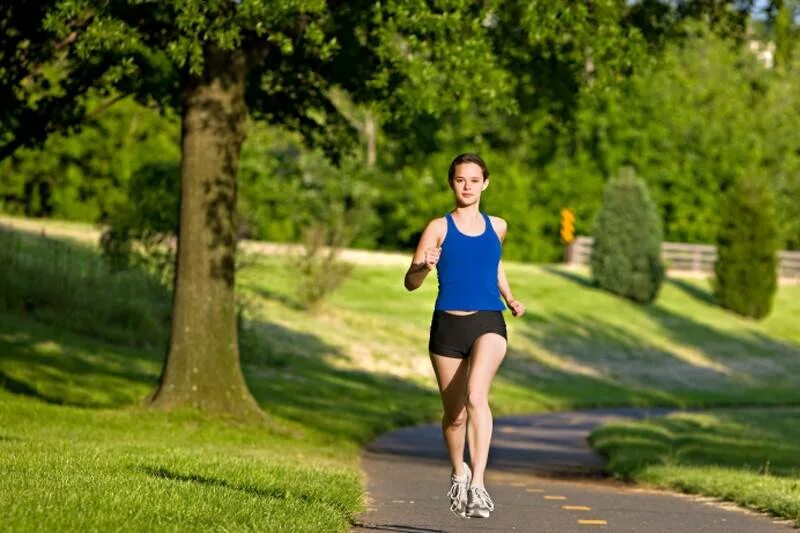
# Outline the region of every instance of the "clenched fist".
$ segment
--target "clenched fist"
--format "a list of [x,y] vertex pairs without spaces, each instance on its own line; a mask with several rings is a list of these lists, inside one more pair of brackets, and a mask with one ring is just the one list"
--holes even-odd
[[440,247],[432,247],[426,249],[424,253],[424,263],[426,267],[430,270],[432,270],[438,262],[440,257],[442,248]]
[[520,302],[514,299],[507,300],[507,305],[510,309],[514,317],[518,317],[523,315],[525,311],[525,306]]

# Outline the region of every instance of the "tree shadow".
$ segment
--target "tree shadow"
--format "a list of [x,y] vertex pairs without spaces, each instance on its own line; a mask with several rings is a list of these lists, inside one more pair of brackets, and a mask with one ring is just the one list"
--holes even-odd
[[[432,418],[439,408],[438,395],[410,381],[389,375],[344,368],[348,357],[342,350],[311,333],[296,331],[276,323],[260,320],[248,320],[247,331],[241,337],[240,350],[243,372],[254,397],[267,412],[301,424],[314,433],[363,442],[386,430]],[[3,321],[5,338],[1,338],[0,386],[12,393],[33,398],[51,404],[98,408],[116,407],[140,402],[156,385],[163,357],[162,353],[140,351],[108,344],[28,320]],[[57,353],[41,349],[57,346]]]
[[[395,376],[333,365],[335,361],[348,359],[340,349],[310,334],[294,332],[276,324],[262,325],[273,332],[272,341],[266,339],[258,353],[243,353],[242,358],[246,381],[253,395],[266,410],[283,418],[297,422],[314,431],[359,442],[365,442],[382,432],[397,427],[431,419],[439,408],[438,395],[412,382]],[[277,360],[280,366],[268,363]]]
[[117,406],[134,402],[138,396],[137,392],[156,381],[159,362],[154,353],[116,346],[29,319],[15,318],[9,321],[3,317],[0,321],[3,328],[3,335],[0,339],[2,358],[0,365],[0,386],[13,393],[32,397],[51,404],[101,408]]
[[[719,392],[729,387],[732,394],[736,387],[768,390],[776,383],[788,384],[788,375],[795,370],[800,370],[800,347],[790,342],[778,341],[760,333],[748,330],[742,333],[732,333],[664,308],[657,303],[643,306],[618,297],[620,306],[636,305],[648,318],[659,325],[665,337],[677,345],[674,349],[664,348],[654,344],[631,327],[623,327],[592,314],[572,315],[557,312],[548,314],[546,324],[533,323],[522,331],[524,335],[550,352],[573,362],[604,383],[638,388],[657,394],[690,390],[710,392],[709,387]],[[548,271],[582,287],[591,286],[587,277],[577,273],[548,267]],[[691,296],[705,302],[713,301],[707,293],[687,282],[669,280]]]
[[576,272],[552,265],[542,265],[541,268],[547,272],[561,277],[567,280],[587,288],[590,288],[600,290],[590,277],[588,277]]
[[345,515],[349,514],[349,510],[344,504],[333,499],[303,492],[298,492],[294,486],[290,489],[277,486],[269,487],[263,487],[253,484],[233,483],[223,478],[211,477],[206,475],[195,473],[186,474],[160,466],[142,465],[136,465],[129,468],[134,471],[143,473],[158,478],[172,481],[196,483],[201,485],[243,492],[247,494],[263,498],[276,499],[296,499],[306,503],[321,503],[327,506],[336,508],[338,512]]
[[[12,393],[21,395],[30,396],[46,403],[60,405],[64,405],[65,403],[63,398],[54,397],[40,392],[35,388],[23,381],[14,378],[8,375],[0,369],[0,387]],[[1,435],[0,440],[5,440]]]
[[679,289],[689,296],[694,298],[699,301],[712,305],[717,305],[710,290],[707,290],[700,287],[683,279],[675,278],[667,278],[665,281],[670,284]]
[[248,290],[263,298],[277,302],[293,310],[302,311],[306,309],[297,300],[288,295],[260,286],[250,286]]

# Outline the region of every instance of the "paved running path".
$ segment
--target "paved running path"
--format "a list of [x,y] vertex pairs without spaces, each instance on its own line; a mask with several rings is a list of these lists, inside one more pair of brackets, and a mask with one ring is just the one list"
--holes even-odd
[[495,503],[495,511],[489,519],[463,519],[450,513],[447,495],[450,470],[439,425],[431,425],[404,429],[382,436],[366,448],[362,457],[362,467],[367,476],[367,511],[359,517],[352,531],[360,533],[383,531],[416,533],[469,531],[584,532],[593,530],[646,532],[759,533],[793,530],[788,523],[709,498],[646,490],[626,486],[605,476],[602,471],[604,460],[586,444],[585,438],[594,427],[612,420],[629,419],[668,413],[669,409],[614,408],[543,414],[496,419],[486,483]]

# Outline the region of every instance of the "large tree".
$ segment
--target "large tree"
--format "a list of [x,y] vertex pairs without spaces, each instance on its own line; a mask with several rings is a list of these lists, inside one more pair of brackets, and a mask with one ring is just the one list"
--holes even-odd
[[375,102],[383,122],[389,123],[405,114],[434,114],[455,106],[469,106],[481,99],[481,107],[506,106],[507,81],[485,40],[487,6],[479,7],[467,0],[430,3],[421,1],[219,0],[148,1],[126,0],[57,0],[34,2],[24,0],[5,4],[0,13],[2,36],[0,95],[6,104],[0,114],[0,160],[20,146],[42,141],[50,132],[73,127],[125,94],[175,107],[181,118],[181,188],[179,233],[170,345],[158,387],[151,396],[153,404],[166,408],[189,406],[246,419],[260,419],[261,412],[245,385],[239,362],[234,296],[236,252],[235,212],[237,167],[248,114],[301,131],[310,144],[322,147],[334,158],[355,134],[329,97],[334,86],[347,92],[356,103]]

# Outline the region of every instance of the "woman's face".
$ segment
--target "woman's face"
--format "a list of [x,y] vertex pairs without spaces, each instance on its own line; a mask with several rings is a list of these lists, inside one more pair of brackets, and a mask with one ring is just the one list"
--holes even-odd
[[478,164],[472,163],[464,163],[456,165],[451,185],[456,197],[457,203],[460,207],[465,207],[477,203],[480,199],[481,193],[488,185],[488,181],[484,179],[483,173],[481,168]]

